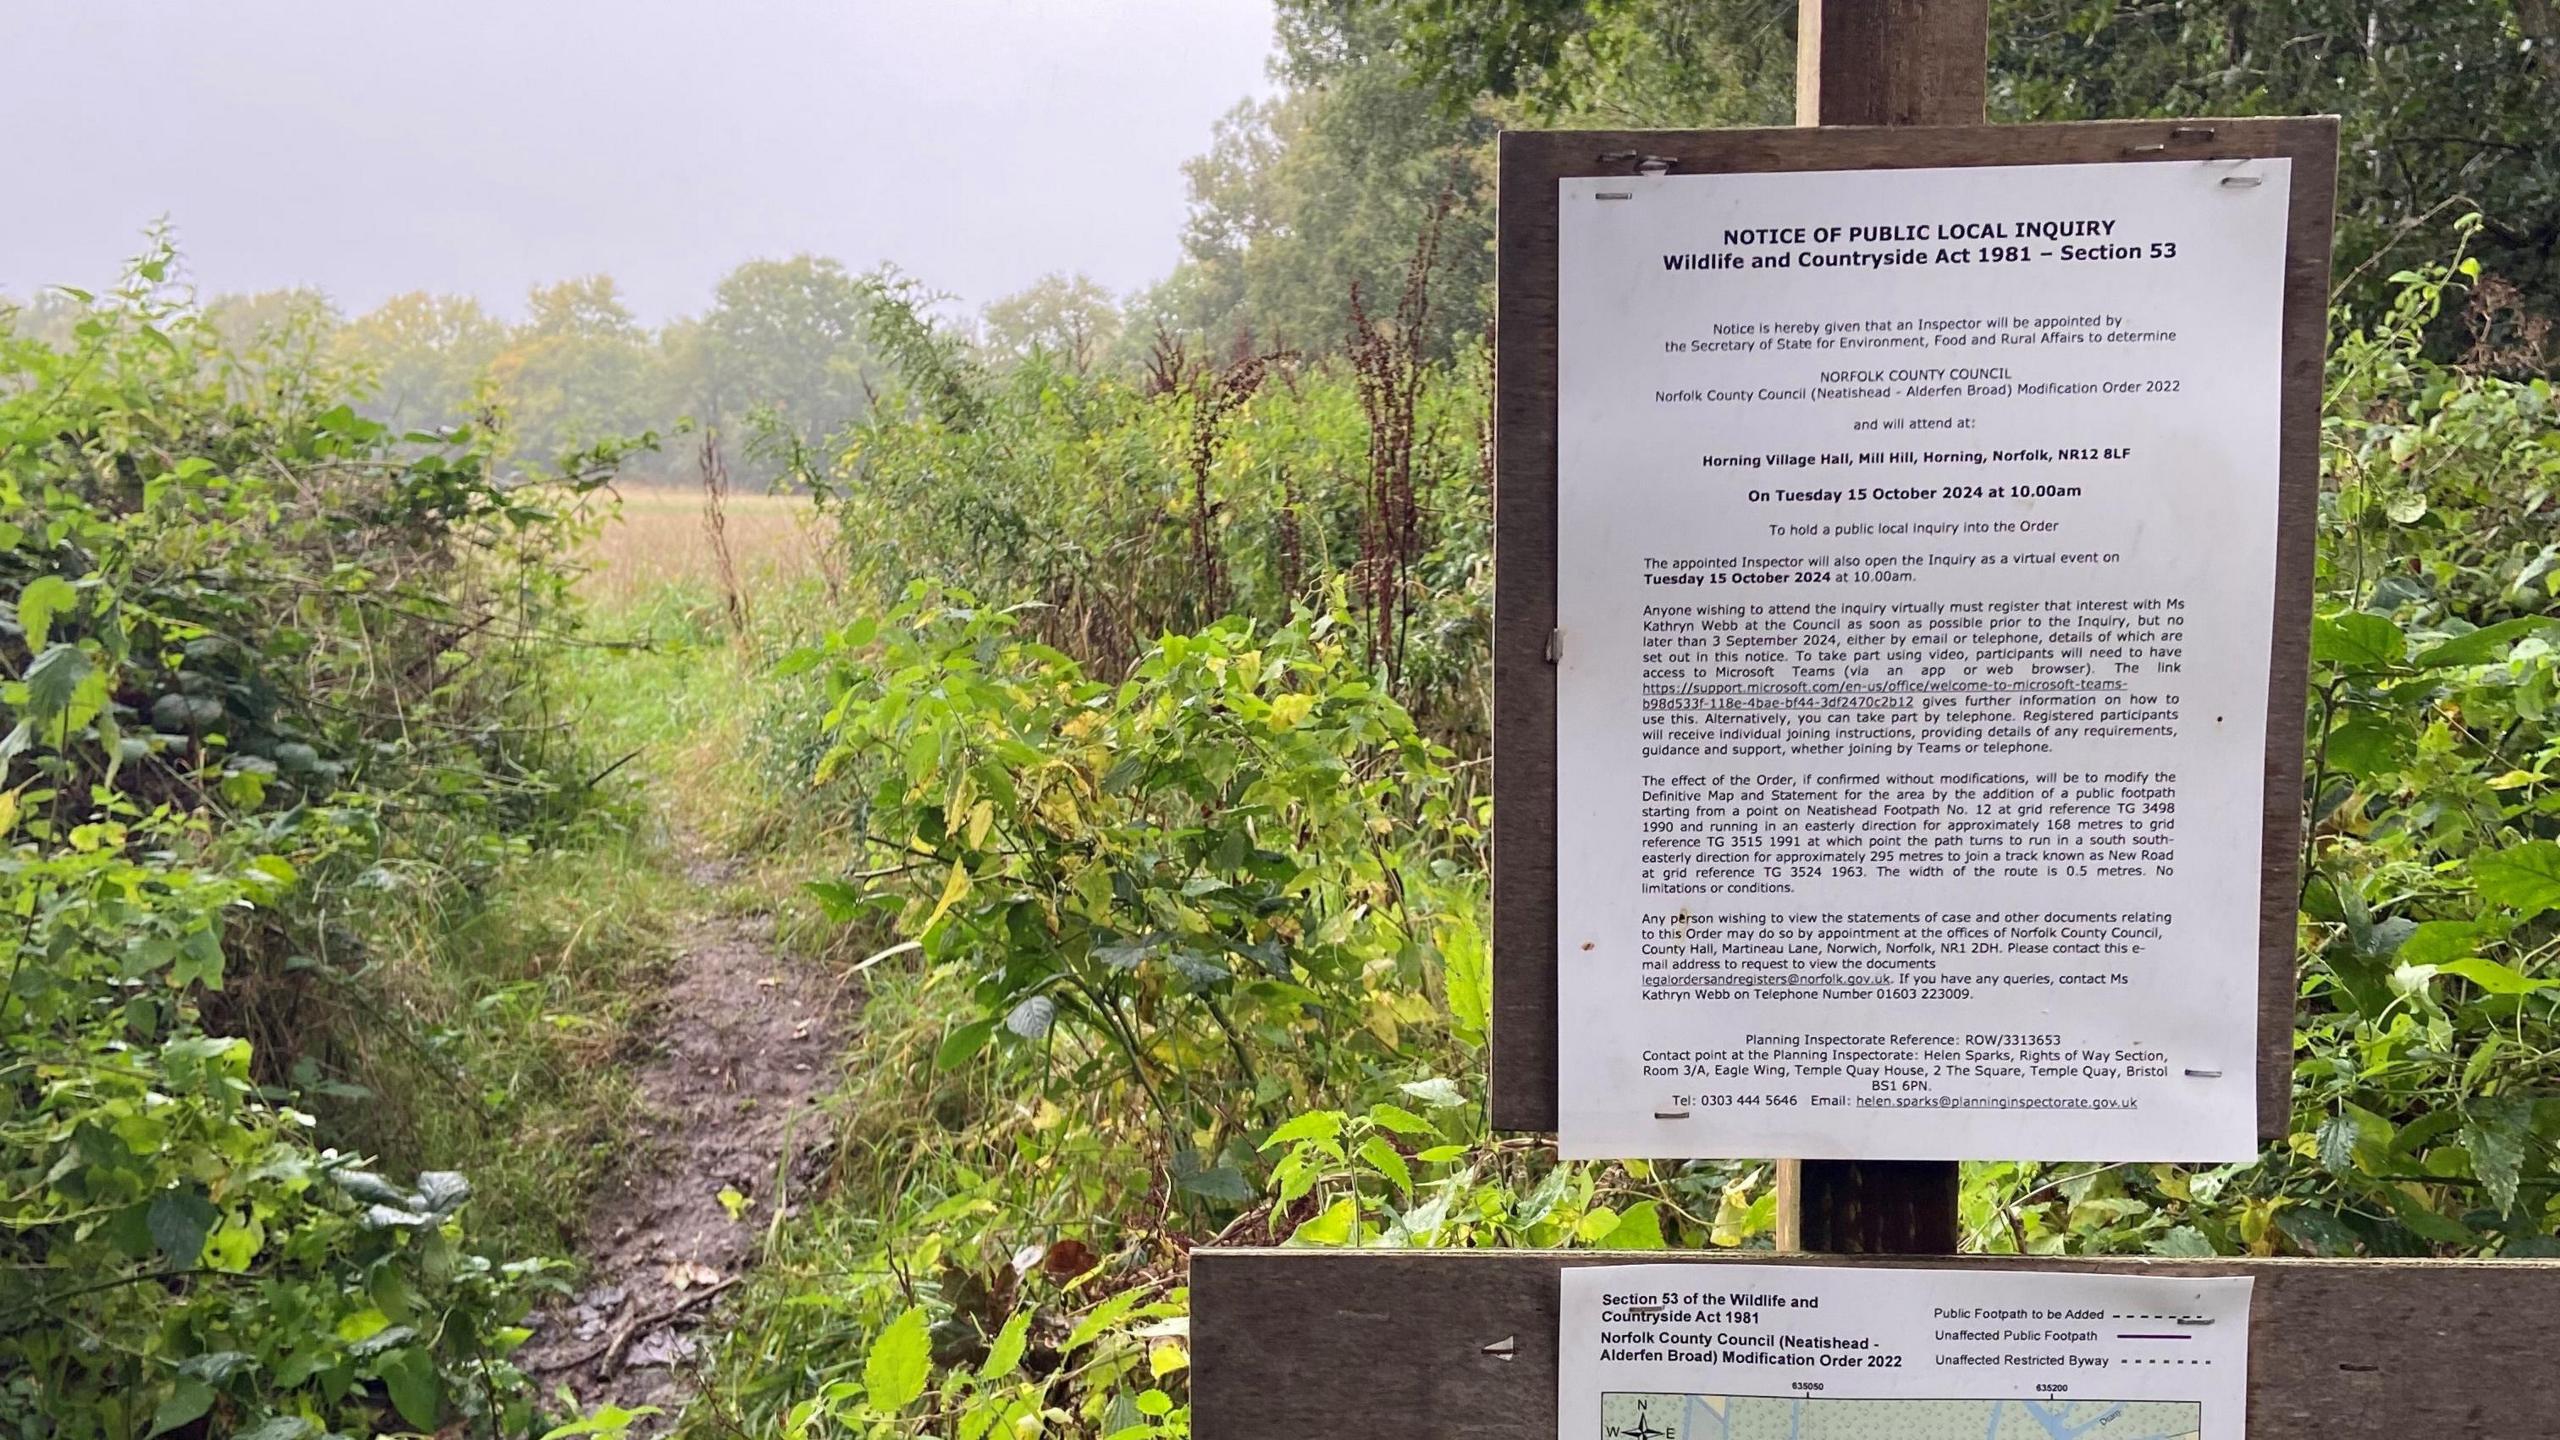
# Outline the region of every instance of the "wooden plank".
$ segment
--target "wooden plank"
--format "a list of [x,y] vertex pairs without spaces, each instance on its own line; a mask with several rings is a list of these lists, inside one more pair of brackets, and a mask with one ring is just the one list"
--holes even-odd
[[1513,133],[1502,136],[1498,176],[1495,539],[1493,772],[1497,794],[1492,834],[1493,906],[1496,935],[1508,935],[1512,967],[1497,973],[1492,998],[1490,1099],[1494,1125],[1504,1129],[1553,1130],[1557,1104],[1556,674],[1548,648],[1556,624],[1556,255],[1558,239],[1557,154]]
[[1984,119],[1987,87],[1988,0],[1799,0],[1796,103],[1798,125],[1923,125],[1978,124]]
[[1695,131],[1512,132],[1502,136],[1496,418],[1495,770],[1493,1124],[1505,1130],[1553,1130],[1556,1112],[1555,674],[1544,657],[1555,617],[1556,181],[1566,176],[1628,173],[1637,156],[1661,157],[1679,174],[2289,157],[2294,175],[2286,278],[2277,586],[2271,601],[2274,642],[2266,748],[2260,943],[2261,1040],[2259,1114],[2262,1133],[2281,1135],[2289,1114],[2295,921],[2300,853],[2301,733],[2317,491],[2317,442],[2337,121],[2325,118],[2099,122],[2072,125]]
[[[1389,1435],[1410,1440],[1554,1440],[1557,1430],[1558,1272],[1566,1265],[1681,1262],[1705,1265],[1772,1260],[1764,1254],[1493,1252],[1421,1253],[1238,1250],[1195,1252],[1192,1269],[1194,1431],[1210,1440],[1292,1440]],[[1976,1257],[1946,1264],[1970,1268],[2100,1271],[2149,1276],[2255,1276],[2248,1427],[2252,1440],[2543,1440],[2560,1434],[2560,1386],[2552,1383],[2551,1318],[2560,1305],[2560,1261],[2058,1260]],[[1507,1362],[1482,1348],[1508,1337],[1517,1348]],[[1876,1260],[1804,1257],[1794,1264],[1878,1264]]]
[[1960,1165],[1950,1161],[1807,1160],[1779,1161],[1776,1247],[1783,1252],[1811,1252],[1842,1255],[1952,1255],[1960,1251]]
[[2258,1116],[2261,1135],[2271,1139],[2286,1135],[2291,1117],[2293,1034],[2299,983],[2295,960],[2304,839],[2304,733],[2320,481],[2320,426],[2323,403],[2337,154],[2334,120],[2325,139],[2293,150],[2285,282],[2276,573],[2268,699],[2261,868]]

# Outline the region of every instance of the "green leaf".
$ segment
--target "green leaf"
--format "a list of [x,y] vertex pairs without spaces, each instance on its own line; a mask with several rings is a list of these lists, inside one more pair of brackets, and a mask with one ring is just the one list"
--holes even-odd
[[1660,1250],[1668,1247],[1661,1226],[1657,1202],[1647,1200],[1634,1205],[1619,1215],[1617,1223],[1597,1242],[1611,1249],[1630,1250]]
[[441,1379],[432,1352],[421,1346],[407,1346],[391,1352],[377,1361],[377,1370],[400,1416],[416,1429],[431,1432],[438,1428],[442,1409]]
[[874,1341],[864,1364],[864,1384],[871,1407],[883,1415],[895,1415],[922,1395],[930,1374],[931,1342],[928,1317],[923,1307],[910,1307],[881,1332]]
[[569,1440],[573,1437],[592,1435],[618,1436],[625,1434],[638,1419],[662,1413],[659,1407],[646,1405],[626,1408],[608,1403],[599,1406],[590,1415],[548,1430],[539,1440]]
[[2458,1110],[2444,1109],[2422,1115],[2403,1126],[2395,1137],[2391,1148],[2394,1155],[2421,1156],[2432,1142],[2461,1125],[2463,1117]]
[[2212,1244],[2201,1231],[2190,1225],[2179,1225],[2149,1243],[2150,1253],[2179,1258],[2211,1258],[2216,1252]]
[[[416,1328],[403,1324],[393,1324],[373,1331],[348,1346],[348,1353],[357,1358],[368,1358],[395,1350],[417,1337]],[[364,1313],[370,1316],[378,1316],[381,1312],[377,1309],[370,1309]]]
[[2369,714],[2350,714],[2329,731],[2323,756],[2329,769],[2363,781],[2399,768],[2405,762],[2408,739],[2406,728]]
[[816,901],[824,917],[832,923],[843,924],[859,917],[870,896],[860,887],[842,880],[823,879],[805,882],[802,888]]
[[246,1271],[261,1249],[261,1228],[224,1226],[216,1229],[209,1238],[202,1262],[209,1268],[234,1274]]
[[184,937],[172,961],[168,981],[172,987],[182,989],[197,985],[209,990],[222,989],[223,961],[219,931],[209,924],[191,931]]
[[982,1018],[956,1028],[937,1050],[934,1063],[938,1070],[956,1069],[982,1051],[995,1031],[996,1021]]
[[1412,1178],[1409,1166],[1402,1154],[1381,1135],[1372,1134],[1358,1147],[1358,1154],[1396,1187],[1399,1192],[1409,1196],[1412,1189]]
[[2387,1187],[2379,1192],[2387,1201],[2399,1222],[2422,1239],[2437,1245],[2470,1248],[2479,1245],[2479,1237],[2461,1222],[2431,1210],[2420,1200],[2400,1189]]
[[1176,1188],[1184,1192],[1239,1206],[1251,1203],[1257,1197],[1252,1183],[1237,1166],[1229,1162],[1203,1166],[1197,1152],[1187,1148],[1176,1154],[1173,1173]]
[[1306,1140],[1332,1141],[1340,1136],[1345,1118],[1340,1111],[1320,1110],[1302,1113],[1283,1123],[1263,1143],[1261,1148],[1266,1149]]
[[1480,926],[1471,919],[1452,922],[1443,928],[1441,946],[1444,988],[1453,1030],[1461,1041],[1471,1045],[1484,1045],[1489,1034],[1491,1001],[1490,953]]
[[418,1174],[416,1201],[419,1207],[438,1216],[448,1216],[458,1209],[471,1195],[471,1187],[465,1175],[455,1171],[431,1170]]
[[364,1170],[347,1169],[332,1172],[331,1180],[342,1190],[356,1199],[379,1204],[406,1206],[412,1197],[377,1174]]
[[155,1245],[176,1267],[191,1268],[200,1263],[208,1236],[221,1216],[216,1208],[193,1190],[182,1186],[165,1190],[153,1199],[146,1213],[146,1227]]
[[2547,616],[2528,616],[2478,628],[2435,644],[2416,655],[2413,663],[2423,669],[2488,663],[2502,659],[2516,641],[2558,622]]
[[154,1411],[149,1436],[155,1436],[197,1420],[210,1411],[216,1394],[213,1388],[201,1381],[190,1378],[180,1378],[172,1391]]
[[[2311,1206],[2288,1206],[2276,1216],[2276,1226],[2307,1253],[2316,1256],[2351,1255],[2359,1248],[2360,1238],[2355,1230],[2335,1214]],[[2209,1245],[2203,1254],[2212,1254]]]
[[25,644],[30,652],[41,652],[47,647],[54,618],[77,607],[79,597],[77,589],[62,576],[47,574],[32,580],[23,588],[17,604],[17,617],[24,634]]
[[2500,1214],[2514,1210],[2524,1159],[2532,1137],[2533,1105],[2531,1101],[2503,1098],[2470,1104],[2463,1131],[2463,1145],[2472,1158],[2473,1172]]
[[1345,1196],[1336,1200],[1327,1209],[1298,1226],[1287,1242],[1292,1245],[1317,1246],[1341,1246],[1349,1242],[1357,1216],[1356,1204],[1351,1197]]
[[988,1355],[980,1370],[979,1379],[982,1384],[998,1381],[1012,1373],[1022,1359],[1027,1346],[1027,1335],[1032,1313],[1028,1308],[1017,1312],[1007,1321],[991,1344]]
[[1120,1323],[1146,1299],[1148,1292],[1144,1287],[1134,1287],[1116,1293],[1096,1305],[1079,1320],[1060,1347],[1062,1354],[1071,1353],[1082,1348]]
[[2556,982],[2528,976],[2500,962],[2480,957],[2470,957],[2442,963],[2434,967],[2441,974],[2457,976],[2494,995],[2521,995],[2549,988]]
[[1369,1120],[1380,1128],[1404,1135],[1437,1135],[1437,1130],[1430,1122],[1408,1110],[1390,1103],[1380,1102],[1369,1110]]
[[2312,634],[2312,659],[2353,669],[2378,669],[2395,665],[2406,655],[2407,639],[2398,627],[2383,616],[2357,611],[2315,618]]
[[25,674],[27,712],[36,719],[49,722],[69,714],[85,682],[92,674],[92,664],[88,656],[75,645],[54,643],[38,655]]
[[2469,866],[2477,890],[2483,899],[2516,909],[2524,920],[2560,906],[2560,843],[2541,839],[2492,853],[2474,855]]
[[1057,1003],[1048,995],[1033,995],[1021,1001],[1008,1012],[1003,1023],[1006,1029],[1022,1039],[1035,1041],[1046,1037],[1054,1024],[1057,1013]]
[[2316,1135],[2316,1148],[2320,1166],[2336,1175],[2351,1176],[2357,1173],[2355,1157],[2360,1135],[2359,1125],[2348,1113],[2330,1116],[2319,1128]]
[[2400,946],[2397,953],[2403,963],[2442,966],[2446,962],[2472,953],[2485,927],[2478,922],[2460,921],[2428,921],[2417,925]]

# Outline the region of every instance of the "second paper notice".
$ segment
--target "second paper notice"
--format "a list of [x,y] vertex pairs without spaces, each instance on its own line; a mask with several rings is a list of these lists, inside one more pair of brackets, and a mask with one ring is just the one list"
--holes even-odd
[[1560,185],[1558,438],[1560,1139],[1566,1155],[2225,1160],[2252,1155],[2262,777],[2275,561],[2287,162],[2259,160],[1563,180]]
[[1559,1323],[1559,1440],[2245,1440],[2252,1279],[1880,1268],[1689,1264],[1565,1269]]

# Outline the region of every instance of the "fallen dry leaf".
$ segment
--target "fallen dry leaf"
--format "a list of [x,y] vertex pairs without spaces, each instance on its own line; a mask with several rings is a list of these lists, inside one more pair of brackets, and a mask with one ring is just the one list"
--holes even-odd
[[669,1285],[680,1291],[690,1288],[717,1284],[724,1278],[717,1269],[695,1261],[678,1261],[666,1267],[664,1277]]
[[1058,1241],[1050,1246],[1043,1263],[1044,1268],[1050,1276],[1061,1279],[1069,1279],[1092,1270],[1099,1261],[1092,1249],[1081,1241],[1067,1239]]

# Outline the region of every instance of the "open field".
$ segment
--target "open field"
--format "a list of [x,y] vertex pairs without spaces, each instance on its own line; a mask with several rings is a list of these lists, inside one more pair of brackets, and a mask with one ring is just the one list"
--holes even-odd
[[[689,487],[629,486],[620,490],[620,504],[585,550],[591,569],[581,584],[588,595],[609,607],[618,607],[671,586],[718,595],[724,584],[700,490]],[[726,539],[739,584],[749,599],[819,572],[821,549],[816,512],[806,496],[731,494],[723,503]]]

